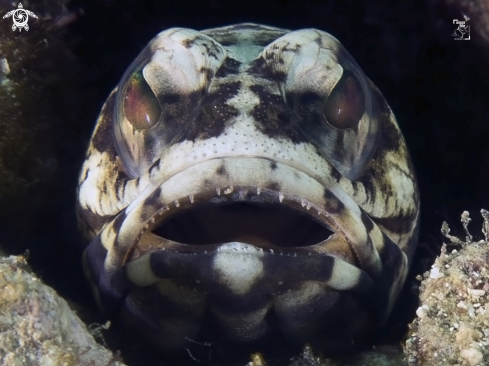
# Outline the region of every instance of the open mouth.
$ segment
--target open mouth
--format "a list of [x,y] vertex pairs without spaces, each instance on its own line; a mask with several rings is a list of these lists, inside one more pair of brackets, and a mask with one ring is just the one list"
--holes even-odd
[[[129,223],[126,232],[124,224],[117,240],[123,240],[122,245],[118,244],[118,253],[122,253],[124,246],[127,250],[120,263],[124,264],[144,254],[160,250],[197,254],[216,250],[230,243],[242,243],[272,254],[280,253],[315,254],[327,253],[335,255],[353,264],[355,259],[345,242],[344,228],[329,208],[337,209],[341,204],[337,198],[312,177],[284,164],[277,164],[272,170],[267,159],[234,159],[217,159],[193,166],[171,177],[128,209],[124,221]],[[265,174],[257,173],[260,164],[269,169]],[[247,165],[253,165],[253,178],[247,169]],[[226,171],[225,175],[215,172]],[[137,235],[136,227],[141,228]],[[260,182],[261,175],[264,181]]]
[[325,241],[333,232],[324,226],[308,214],[303,213],[281,204],[273,204],[266,205],[250,202],[235,202],[224,204],[201,204],[182,211],[169,218],[158,227],[153,230],[154,234],[167,239],[184,244],[195,245],[207,245],[218,244],[236,241],[250,244],[261,247],[285,247],[283,248],[310,246]]
[[234,186],[207,191],[180,199],[162,207],[155,216],[149,220],[139,240],[128,253],[124,262],[136,259],[142,255],[157,250],[168,250],[177,252],[197,254],[215,250],[227,243],[241,243],[252,246],[272,254],[287,253],[309,254],[314,253],[335,253],[342,258],[351,257],[351,253],[346,253],[344,245],[335,245],[341,239],[332,228],[334,224],[330,217],[324,215],[324,210],[303,198],[264,188]]

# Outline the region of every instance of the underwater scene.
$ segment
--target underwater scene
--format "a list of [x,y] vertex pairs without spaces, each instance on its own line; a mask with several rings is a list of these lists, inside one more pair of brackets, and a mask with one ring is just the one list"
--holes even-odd
[[489,104],[487,63],[489,59],[489,8],[483,1],[378,1],[276,0],[235,3],[218,0],[195,1],[49,0],[19,2],[0,0],[0,365],[257,366],[386,366],[489,365],[489,210],[486,191],[489,181]]

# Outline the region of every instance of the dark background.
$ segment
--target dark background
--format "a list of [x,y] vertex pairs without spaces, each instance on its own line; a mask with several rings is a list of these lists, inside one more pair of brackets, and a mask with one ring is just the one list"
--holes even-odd
[[489,150],[486,142],[489,136],[489,101],[486,45],[480,31],[485,23],[473,17],[471,41],[455,41],[453,19],[463,19],[464,5],[448,7],[441,1],[390,1],[254,0],[238,2],[221,0],[149,1],[78,1],[70,2],[72,10],[83,9],[84,15],[69,27],[67,36],[73,41],[72,50],[83,65],[86,90],[90,90],[92,103],[86,109],[77,143],[87,141],[97,114],[105,98],[118,81],[125,69],[153,36],[162,30],[175,26],[202,29],[240,22],[254,22],[292,29],[311,27],[323,29],[338,38],[354,57],[367,75],[381,90],[396,115],[412,155],[418,176],[422,202],[422,221],[420,243],[422,257],[435,255],[441,243],[440,227],[443,220],[448,221],[454,233],[460,232],[459,218],[463,210],[469,210],[474,221],[471,226],[473,235],[482,239],[480,209],[489,207],[486,191],[489,181]]
[[[488,130],[489,106],[487,60],[483,42],[473,29],[471,41],[455,41],[451,35],[455,28],[451,20],[464,18],[457,8],[447,8],[442,2],[416,1],[310,1],[280,0],[274,1],[254,0],[238,2],[221,0],[149,1],[80,1],[71,1],[72,9],[82,8],[86,14],[70,27],[70,35],[78,40],[72,50],[89,71],[88,87],[95,88],[92,115],[85,124],[82,138],[87,139],[97,113],[109,92],[119,80],[125,69],[152,37],[161,30],[176,26],[201,29],[241,22],[254,22],[292,29],[312,27],[330,32],[344,44],[369,77],[381,90],[397,117],[410,149],[417,170],[422,198],[422,242],[432,236],[438,237],[441,221],[446,220],[456,229],[461,212],[469,209],[474,220],[480,223],[479,210],[484,207],[489,208],[485,188],[489,182]],[[479,226],[472,229],[475,235],[481,236]]]
[[[51,151],[46,161],[55,167],[51,177],[31,186],[25,191],[0,200],[0,242],[8,252],[22,253],[29,248],[31,265],[38,274],[67,298],[86,304],[91,297],[82,277],[80,264],[81,242],[74,213],[75,192],[78,174],[90,136],[98,114],[111,89],[117,84],[125,69],[154,35],[163,30],[175,26],[202,29],[242,22],[255,22],[289,29],[316,28],[329,32],[341,41],[353,56],[366,74],[380,89],[396,115],[412,155],[419,180],[422,204],[420,244],[413,268],[413,275],[428,269],[442,242],[440,231],[442,221],[447,221],[455,234],[462,234],[459,221],[462,211],[468,210],[474,220],[470,227],[475,239],[482,239],[480,209],[489,207],[486,191],[489,181],[489,151],[487,142],[489,135],[488,54],[483,32],[485,24],[481,17],[471,17],[471,41],[455,41],[451,35],[454,30],[453,19],[463,19],[464,2],[449,7],[442,1],[266,0],[231,1],[227,0],[175,0],[161,1],[123,0],[119,1],[73,0],[66,6],[75,20],[61,29],[61,36],[69,54],[65,59],[65,65],[71,65],[73,78],[61,99],[54,92],[50,97],[51,113],[62,117],[45,128],[45,135],[49,135]],[[54,0],[50,6],[56,7],[59,3]]]

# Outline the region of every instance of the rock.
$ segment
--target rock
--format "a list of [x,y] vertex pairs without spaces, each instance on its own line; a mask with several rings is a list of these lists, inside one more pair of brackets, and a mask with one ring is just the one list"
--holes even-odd
[[42,283],[30,270],[23,256],[11,256],[0,259],[0,366],[23,366],[27,365],[58,366],[123,366],[118,357],[97,343],[87,329],[85,325],[70,308],[65,300],[59,297],[54,290]]
[[483,359],[483,355],[481,351],[479,349],[475,348],[468,348],[470,349],[465,349],[461,351],[461,356],[468,362],[470,366],[475,366],[480,365]]
[[[462,223],[467,234],[465,241],[449,235],[449,229],[445,222],[442,228],[442,232],[451,242],[461,246],[460,250],[454,250],[448,255],[445,243],[441,252],[432,268],[439,268],[439,273],[433,277],[433,270],[425,273],[420,289],[420,309],[424,311],[417,311],[417,317],[410,326],[409,337],[405,346],[405,352],[410,366],[430,365],[428,366],[457,365],[483,366],[489,363],[489,303],[487,292],[489,285],[489,241],[485,240],[474,243],[467,227],[469,220],[468,213],[464,212],[462,216]],[[484,229],[489,224],[485,216]]]
[[392,347],[384,347],[380,350],[367,351],[351,357],[340,359],[329,359],[322,357],[320,353],[314,352],[312,348],[306,345],[300,357],[293,359],[289,366],[407,366],[406,362],[403,354]]

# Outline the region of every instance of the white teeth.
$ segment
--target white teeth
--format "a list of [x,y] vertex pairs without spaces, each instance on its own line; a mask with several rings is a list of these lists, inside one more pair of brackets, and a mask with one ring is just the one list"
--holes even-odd
[[307,201],[305,199],[301,199],[301,206],[304,207],[307,205]]
[[282,203],[284,197],[283,193],[279,193],[278,198],[279,196],[279,202]]
[[306,207],[307,210],[309,210],[311,206],[311,205],[309,202]]
[[232,186],[228,187],[228,188],[224,190],[224,194],[226,194],[226,195],[231,193],[233,190],[233,186]]
[[257,195],[259,196],[261,192],[261,188],[259,187],[257,187],[256,192]]
[[158,212],[158,215],[163,215],[165,211],[169,210],[168,206],[166,204],[165,206],[161,208]]
[[216,188],[216,192],[219,197],[221,193],[220,191],[220,188]]
[[191,203],[195,202],[194,201],[194,195],[189,195],[190,204]]
[[176,201],[175,199],[174,203],[177,208],[181,205],[180,204],[177,199]]

